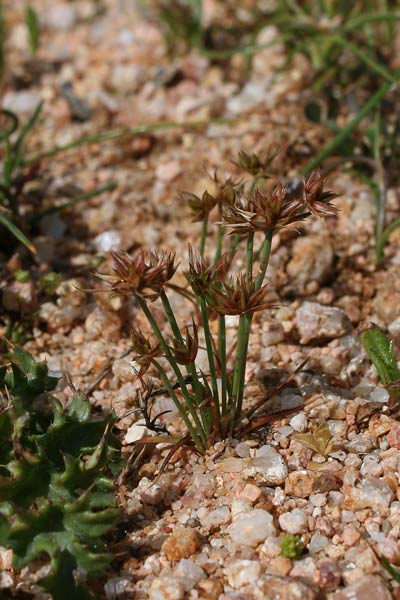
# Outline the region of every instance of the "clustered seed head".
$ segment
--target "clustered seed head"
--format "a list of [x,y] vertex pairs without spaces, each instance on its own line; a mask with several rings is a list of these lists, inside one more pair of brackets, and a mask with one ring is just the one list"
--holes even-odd
[[135,353],[134,359],[140,367],[138,377],[141,377],[148,369],[154,359],[163,355],[163,352],[160,343],[156,341],[152,342],[148,337],[147,339],[140,330],[136,328],[132,328],[131,333],[131,342],[132,348]]
[[188,327],[185,328],[185,339],[175,337],[173,340],[173,346],[169,348],[177,363],[181,365],[187,365],[193,363],[196,358],[199,346],[198,341],[198,333],[196,324],[192,320],[193,335],[191,335]]
[[280,151],[276,148],[273,148],[262,155],[254,153],[249,154],[242,150],[238,151],[238,162],[234,164],[254,177],[259,177],[266,178],[270,177],[269,169],[273,161]]
[[193,222],[202,221],[208,218],[209,214],[217,204],[217,200],[206,190],[201,197],[189,192],[182,192],[181,196],[184,200],[188,202],[190,208],[193,214],[192,219]]
[[207,296],[207,302],[210,308],[221,315],[240,315],[257,312],[273,305],[265,300],[269,285],[265,285],[256,290],[255,281],[252,277],[248,278],[245,273],[241,273],[235,278],[231,278],[229,282],[224,282],[214,283],[211,287]]
[[226,255],[224,255],[214,264],[208,265],[205,260],[198,252],[194,252],[192,247],[189,245],[189,270],[185,275],[189,283],[196,295],[203,296],[207,294],[212,284],[223,280],[228,270],[228,259]]
[[324,191],[325,180],[319,170],[314,170],[295,195],[286,193],[285,187],[279,182],[271,192],[263,192],[256,188],[250,193],[242,193],[238,195],[234,206],[223,206],[223,215],[224,223],[231,228],[231,233],[245,235],[252,232],[272,230],[276,231],[292,223],[302,221],[311,214],[321,217],[337,215],[338,209],[329,202],[338,195],[330,191]]
[[113,291],[124,295],[131,294],[142,297],[151,301],[156,300],[162,292],[166,283],[172,278],[177,268],[174,263],[175,259],[175,253],[163,249],[160,253],[154,250],[150,251],[142,250],[133,257],[126,253],[122,252],[113,252],[113,270],[116,275],[106,276],[100,276],[104,279],[111,285]]

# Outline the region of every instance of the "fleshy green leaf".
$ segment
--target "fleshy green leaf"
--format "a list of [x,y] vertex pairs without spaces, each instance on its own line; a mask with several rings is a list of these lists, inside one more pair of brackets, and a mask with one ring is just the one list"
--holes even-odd
[[[400,373],[394,353],[393,343],[377,325],[373,324],[363,331],[360,336],[362,344],[368,355],[378,372],[381,382],[385,385],[391,384],[399,382],[400,387]],[[400,391],[392,386],[389,390],[392,396],[399,399]]]
[[65,550],[52,561],[52,573],[39,582],[45,591],[53,596],[53,600],[93,600],[93,596],[81,585],[77,585],[74,578],[73,573],[77,567],[77,563],[72,554]]

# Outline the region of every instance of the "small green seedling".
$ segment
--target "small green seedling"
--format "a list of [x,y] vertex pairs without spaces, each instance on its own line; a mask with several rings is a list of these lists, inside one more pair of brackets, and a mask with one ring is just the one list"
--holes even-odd
[[32,5],[27,5],[25,13],[25,21],[28,33],[28,37],[30,52],[32,57],[35,56],[39,47],[40,39],[40,23],[38,15],[36,11]]
[[304,547],[300,537],[293,534],[287,533],[283,535],[280,545],[281,551],[281,555],[286,558],[293,560],[299,560],[302,555]]
[[394,348],[393,341],[388,339],[386,335],[377,325],[373,323],[363,331],[360,336],[362,344],[368,355],[378,372],[382,384],[387,387],[392,398],[398,402],[400,399],[400,371],[394,353]]

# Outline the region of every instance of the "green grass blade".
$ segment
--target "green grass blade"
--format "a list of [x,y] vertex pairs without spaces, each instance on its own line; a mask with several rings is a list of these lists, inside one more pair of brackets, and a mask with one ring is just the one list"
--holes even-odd
[[397,82],[400,76],[400,69],[396,69],[392,76],[392,80],[384,82],[363,107],[355,116],[335,137],[335,138],[320,151],[315,158],[310,161],[302,170],[303,174],[308,174],[314,169],[319,166],[322,161],[330,155],[346,140],[357,126],[361,123],[363,119],[377,107],[395,81]]
[[44,217],[53,214],[57,213],[66,208],[68,208],[85,201],[97,196],[107,191],[111,191],[117,188],[116,183],[111,183],[103,186],[95,190],[80,195],[76,198],[67,201],[58,205],[50,207],[46,209],[35,214],[30,220],[31,223],[37,222]]
[[378,266],[382,264],[383,256],[384,247],[393,231],[400,227],[400,217],[394,221],[384,230],[382,234],[376,242],[376,263]]
[[36,250],[34,246],[30,241],[22,232],[4,213],[0,212],[0,223],[4,225],[14,236],[17,239],[24,245],[33,253],[35,254]]

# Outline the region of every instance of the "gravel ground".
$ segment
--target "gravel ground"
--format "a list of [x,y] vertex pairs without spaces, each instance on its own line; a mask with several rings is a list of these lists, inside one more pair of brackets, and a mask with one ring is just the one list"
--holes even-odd
[[[302,236],[292,229],[276,235],[268,278],[279,307],[256,315],[250,340],[246,393],[247,406],[269,394],[278,418],[255,434],[214,444],[204,457],[180,447],[160,475],[169,448],[159,445],[120,486],[118,497],[125,514],[111,547],[119,557],[108,571],[102,599],[223,600],[301,599],[358,600],[400,598],[400,589],[381,566],[381,555],[395,565],[400,559],[400,495],[399,490],[400,428],[397,416],[389,411],[387,396],[356,335],[360,323],[372,320],[388,330],[400,349],[400,272],[399,229],[385,249],[385,268],[377,269],[374,262],[374,198],[366,185],[352,176],[335,172],[330,177],[330,187],[338,192],[339,217],[325,222],[315,219],[299,227]],[[241,84],[234,60],[227,75],[223,67],[192,52],[180,58],[167,58],[158,25],[135,0],[107,0],[103,3],[38,0],[34,3],[44,24],[37,59],[27,62],[27,39],[23,21],[24,0],[17,0],[7,9],[12,28],[9,39],[9,73],[2,102],[25,119],[40,98],[44,100],[43,116],[30,144],[32,154],[101,131],[169,120],[206,122],[200,127],[182,126],[84,146],[41,161],[40,191],[49,205],[114,181],[116,189],[45,220],[33,239],[38,249],[37,268],[48,267],[64,276],[55,296],[41,305],[27,349],[39,358],[46,358],[52,371],[69,373],[78,389],[92,389],[93,403],[116,411],[127,458],[136,439],[151,433],[123,414],[134,405],[138,389],[129,348],[129,323],[144,325],[136,305],[122,306],[118,299],[89,291],[99,285],[92,273],[101,256],[106,271],[110,249],[134,249],[143,246],[171,246],[184,261],[188,241],[197,243],[200,230],[177,191],[201,192],[210,184],[206,170],[238,174],[232,162],[238,150],[258,151],[277,143],[287,149],[275,163],[277,174],[291,180],[326,141],[326,131],[305,121],[304,106],[309,97],[307,65],[299,60],[272,83],[272,75],[283,58],[283,47],[275,46],[256,55],[250,79]],[[27,569],[21,573],[12,572],[9,553],[1,551],[0,587],[29,586],[34,575]],[[286,533],[299,535],[304,550],[299,561],[283,557],[279,544]],[[30,289],[24,284],[4,286],[3,307],[30,298]],[[171,401],[165,396],[158,399],[154,410],[171,410],[163,419],[172,432],[182,430]],[[89,111],[80,116],[72,111],[62,90],[67,81]],[[279,394],[272,391],[307,358],[307,364]],[[183,323],[189,319],[189,309],[179,297],[172,298]],[[389,190],[388,217],[396,216],[398,190]],[[73,393],[62,379],[58,395],[65,400]],[[230,319],[227,335],[234,339],[236,320]],[[224,124],[211,122],[221,117],[235,120]],[[263,31],[266,40],[274,35],[273,28]],[[278,412],[296,408],[286,419]]]

